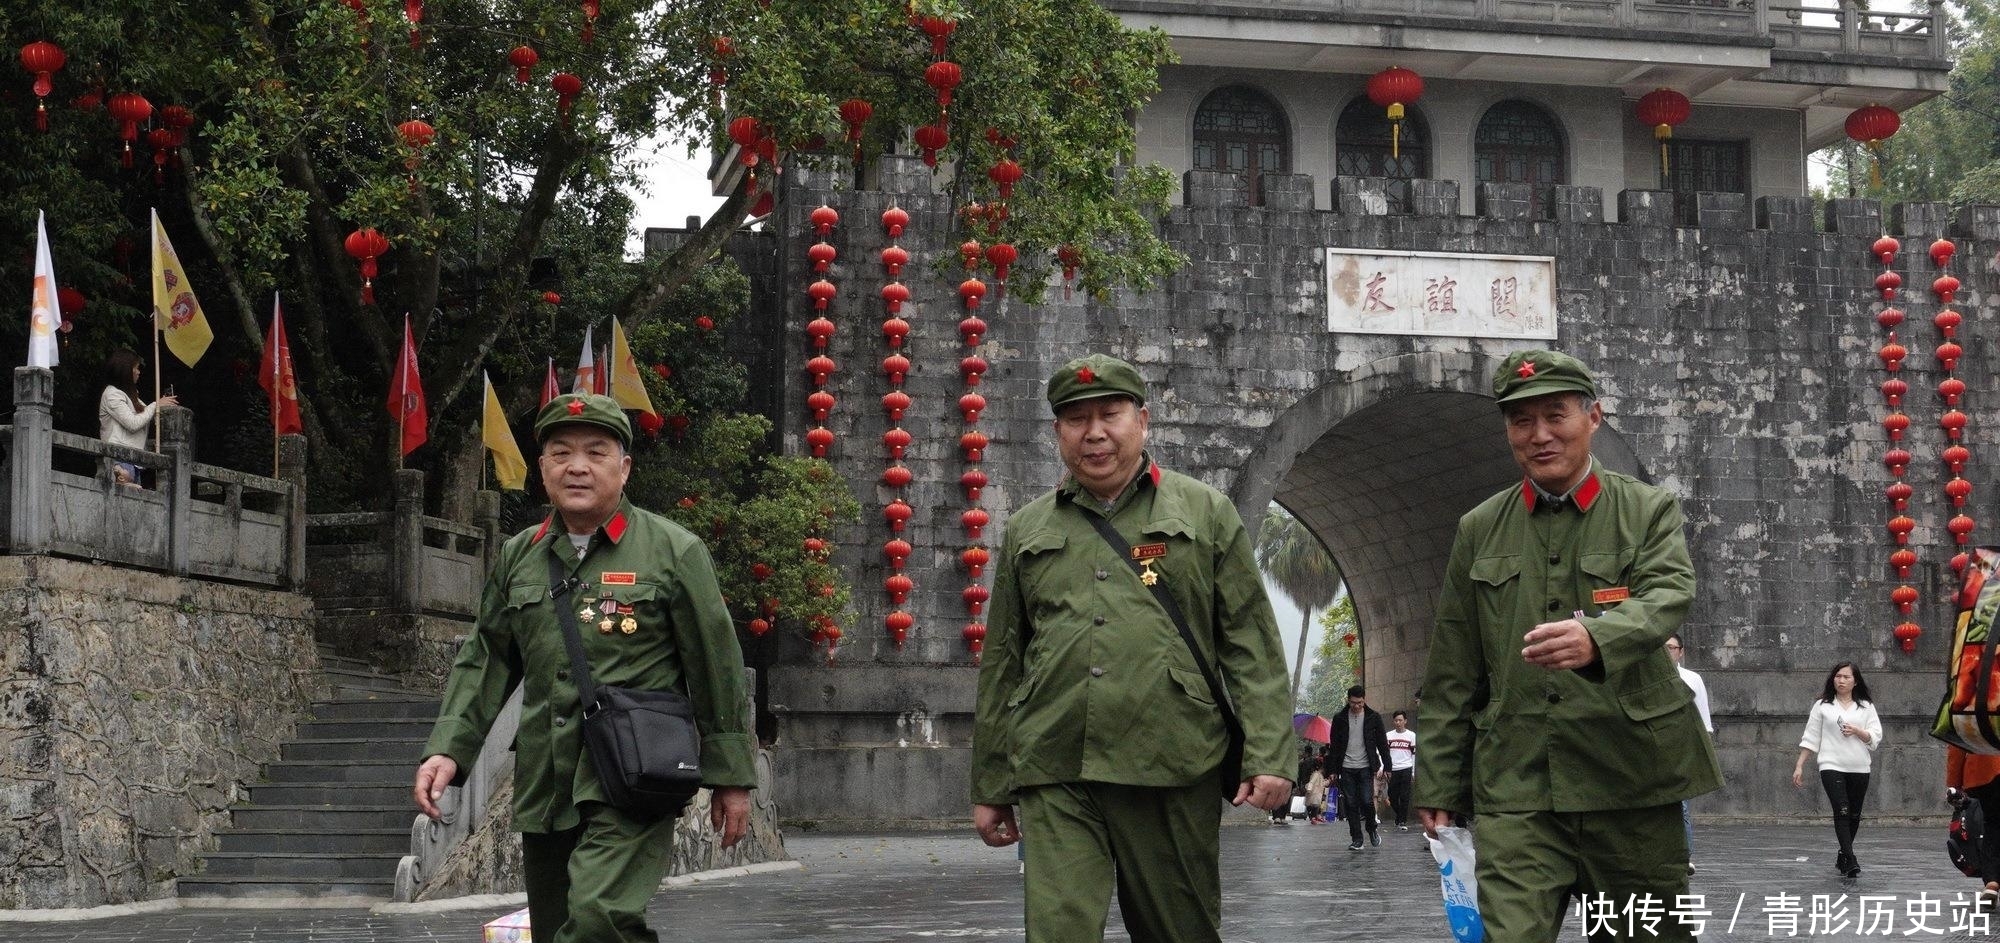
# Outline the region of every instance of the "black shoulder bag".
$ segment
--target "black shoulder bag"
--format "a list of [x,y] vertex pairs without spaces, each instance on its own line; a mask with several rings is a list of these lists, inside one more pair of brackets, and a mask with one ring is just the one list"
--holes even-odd
[[[1155,580],[1147,588],[1175,625],[1192,658],[1199,669],[1222,716],[1228,739],[1227,747],[1219,770],[1221,791],[1225,799],[1232,799],[1237,795],[1242,779],[1242,763],[1245,741],[1245,732],[1225,689],[1201,651],[1178,605],[1166,587]],[[1103,539],[1128,565],[1137,574],[1143,573],[1144,567],[1133,555],[1130,546],[1106,517],[1078,507],[1076,511],[1086,518]]]
[[573,676],[583,707],[583,736],[594,768],[610,804],[634,818],[653,820],[678,816],[702,785],[700,737],[689,698],[676,691],[653,691],[596,685],[584,654],[576,615],[564,598],[580,583],[564,577],[561,561],[552,549],[549,555],[550,595],[560,619]]

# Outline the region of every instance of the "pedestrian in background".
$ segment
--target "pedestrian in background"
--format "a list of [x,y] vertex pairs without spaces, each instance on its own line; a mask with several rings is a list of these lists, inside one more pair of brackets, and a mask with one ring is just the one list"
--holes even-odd
[[1305,794],[1306,802],[1307,820],[1310,825],[1323,824],[1329,781],[1323,769],[1314,767],[1307,782]]
[[1853,663],[1844,661],[1833,666],[1807,719],[1792,777],[1795,787],[1803,787],[1806,756],[1815,755],[1820,778],[1832,809],[1834,829],[1839,849],[1834,868],[1846,877],[1858,877],[1861,872],[1852,845],[1861,820],[1860,810],[1868,788],[1873,754],[1879,745],[1883,730],[1866,683]]
[[[978,684],[970,775],[973,824],[981,839],[995,848],[1013,843],[1022,829],[1036,837],[1024,880],[1025,935],[1035,943],[1102,941],[1113,889],[1133,940],[1220,943],[1219,795],[1272,812],[1288,802],[1296,769],[1285,653],[1245,529],[1231,501],[1212,487],[1154,464],[1144,450],[1148,425],[1145,384],[1134,366],[1096,354],[1070,361],[1049,378],[1047,389],[1057,447],[1067,473],[1059,486],[1022,506],[1006,521],[989,611],[988,638]],[[1226,764],[1234,739],[1227,718],[1232,706],[1242,734],[1240,767]]]
[[1324,764],[1330,776],[1337,778],[1342,812],[1347,819],[1351,840],[1349,850],[1363,849],[1362,834],[1365,825],[1369,845],[1380,846],[1378,821],[1375,812],[1375,797],[1378,780],[1385,780],[1391,758],[1382,719],[1378,712],[1367,706],[1364,687],[1357,685],[1348,689],[1347,710],[1332,720],[1330,741]]
[[1990,910],[2000,899],[2000,756],[1972,754],[1956,746],[1947,745],[1945,780],[1948,789],[1961,793],[1966,800],[1978,802],[1983,826],[1980,834],[1972,836],[1979,851],[1980,867],[1979,879],[1983,882],[1981,905]]
[[1417,734],[1409,727],[1408,712],[1398,709],[1391,714],[1392,728],[1385,733],[1390,758],[1388,788],[1388,797],[1397,829],[1407,831],[1416,761]]
[[[107,359],[105,370],[106,385],[101,394],[99,407],[100,439],[106,442],[148,452],[147,433],[161,405],[178,405],[177,397],[169,393],[150,405],[144,402],[139,394],[138,382],[144,366],[139,356],[130,350],[118,349]],[[143,484],[140,467],[134,463],[119,461],[113,463],[113,475],[117,483],[137,487]]]
[[[1714,730],[1705,683],[1699,674],[1683,665],[1684,644],[1678,633],[1668,637],[1665,646],[1677,669],[1682,682],[1687,685],[1693,695],[1704,729],[1712,738]],[[1682,799],[1681,806],[1684,829],[1689,849],[1688,871],[1695,874],[1695,866],[1692,860],[1692,831],[1690,799]]]

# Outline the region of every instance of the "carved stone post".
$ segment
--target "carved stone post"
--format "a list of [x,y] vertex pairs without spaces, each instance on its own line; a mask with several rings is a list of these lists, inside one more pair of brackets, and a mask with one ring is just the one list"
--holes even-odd
[[423,599],[422,573],[423,563],[422,521],[424,486],[423,472],[413,469],[401,469],[394,472],[393,485],[394,504],[390,527],[390,564],[392,572],[392,603],[399,611],[415,613],[421,610]]
[[497,491],[485,490],[475,493],[474,516],[473,524],[482,531],[482,574],[490,574],[498,558],[503,535],[500,531],[499,517],[501,496]]
[[175,575],[184,576],[190,573],[192,538],[191,467],[194,462],[194,427],[191,411],[178,406],[166,405],[159,408],[161,452],[172,461],[162,480],[161,489],[167,500],[167,571]]
[[296,433],[279,437],[279,477],[293,486],[290,499],[285,509],[287,542],[286,585],[295,591],[303,591],[305,584],[307,529],[306,517],[307,463],[307,444],[305,436]]
[[52,459],[52,431],[53,371],[47,368],[17,367],[14,372],[14,431],[9,456],[10,474],[8,535],[11,552],[15,554],[46,553],[50,541],[53,511],[49,499]]

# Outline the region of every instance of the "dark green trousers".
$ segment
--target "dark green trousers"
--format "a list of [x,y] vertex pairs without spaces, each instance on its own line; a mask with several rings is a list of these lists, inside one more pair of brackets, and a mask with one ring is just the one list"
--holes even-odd
[[583,823],[563,832],[522,834],[524,875],[534,937],[540,943],[657,943],[658,937],[645,923],[645,908],[658,889],[667,867],[675,818],[644,825],[601,803],[585,803],[580,807]]
[[1184,787],[1141,787],[1085,782],[1025,788],[1019,794],[1022,833],[1026,842],[1025,877],[1026,938],[1029,943],[1101,943],[1114,884],[1124,922],[1134,943],[1220,943],[1220,890],[1218,856],[1221,803],[1210,777]]
[[[1474,822],[1478,901],[1487,939],[1501,943],[1553,942],[1575,897],[1581,897],[1587,910],[1583,926],[1593,940],[1694,941],[1692,930],[1674,917],[1679,896],[1688,894],[1687,847],[1678,802],[1648,808],[1581,813],[1532,812],[1502,813],[1480,811]],[[1651,900],[1657,936],[1628,919],[1645,911],[1634,902]],[[1604,915],[1603,921],[1588,916],[1593,912]]]

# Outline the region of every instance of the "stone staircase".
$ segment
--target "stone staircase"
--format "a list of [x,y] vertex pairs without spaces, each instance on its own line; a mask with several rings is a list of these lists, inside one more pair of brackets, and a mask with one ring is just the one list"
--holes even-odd
[[365,662],[321,653],[321,663],[335,693],[332,700],[313,704],[310,721],[300,723],[296,738],[282,746],[282,759],[265,766],[260,781],[249,786],[250,801],[230,807],[231,825],[218,833],[219,850],[204,855],[202,873],[178,879],[179,897],[202,902],[254,898],[363,898],[382,901],[392,897],[398,860],[409,851],[415,809],[409,794],[419,753],[440,706],[435,698],[404,689],[395,677],[374,673]]

